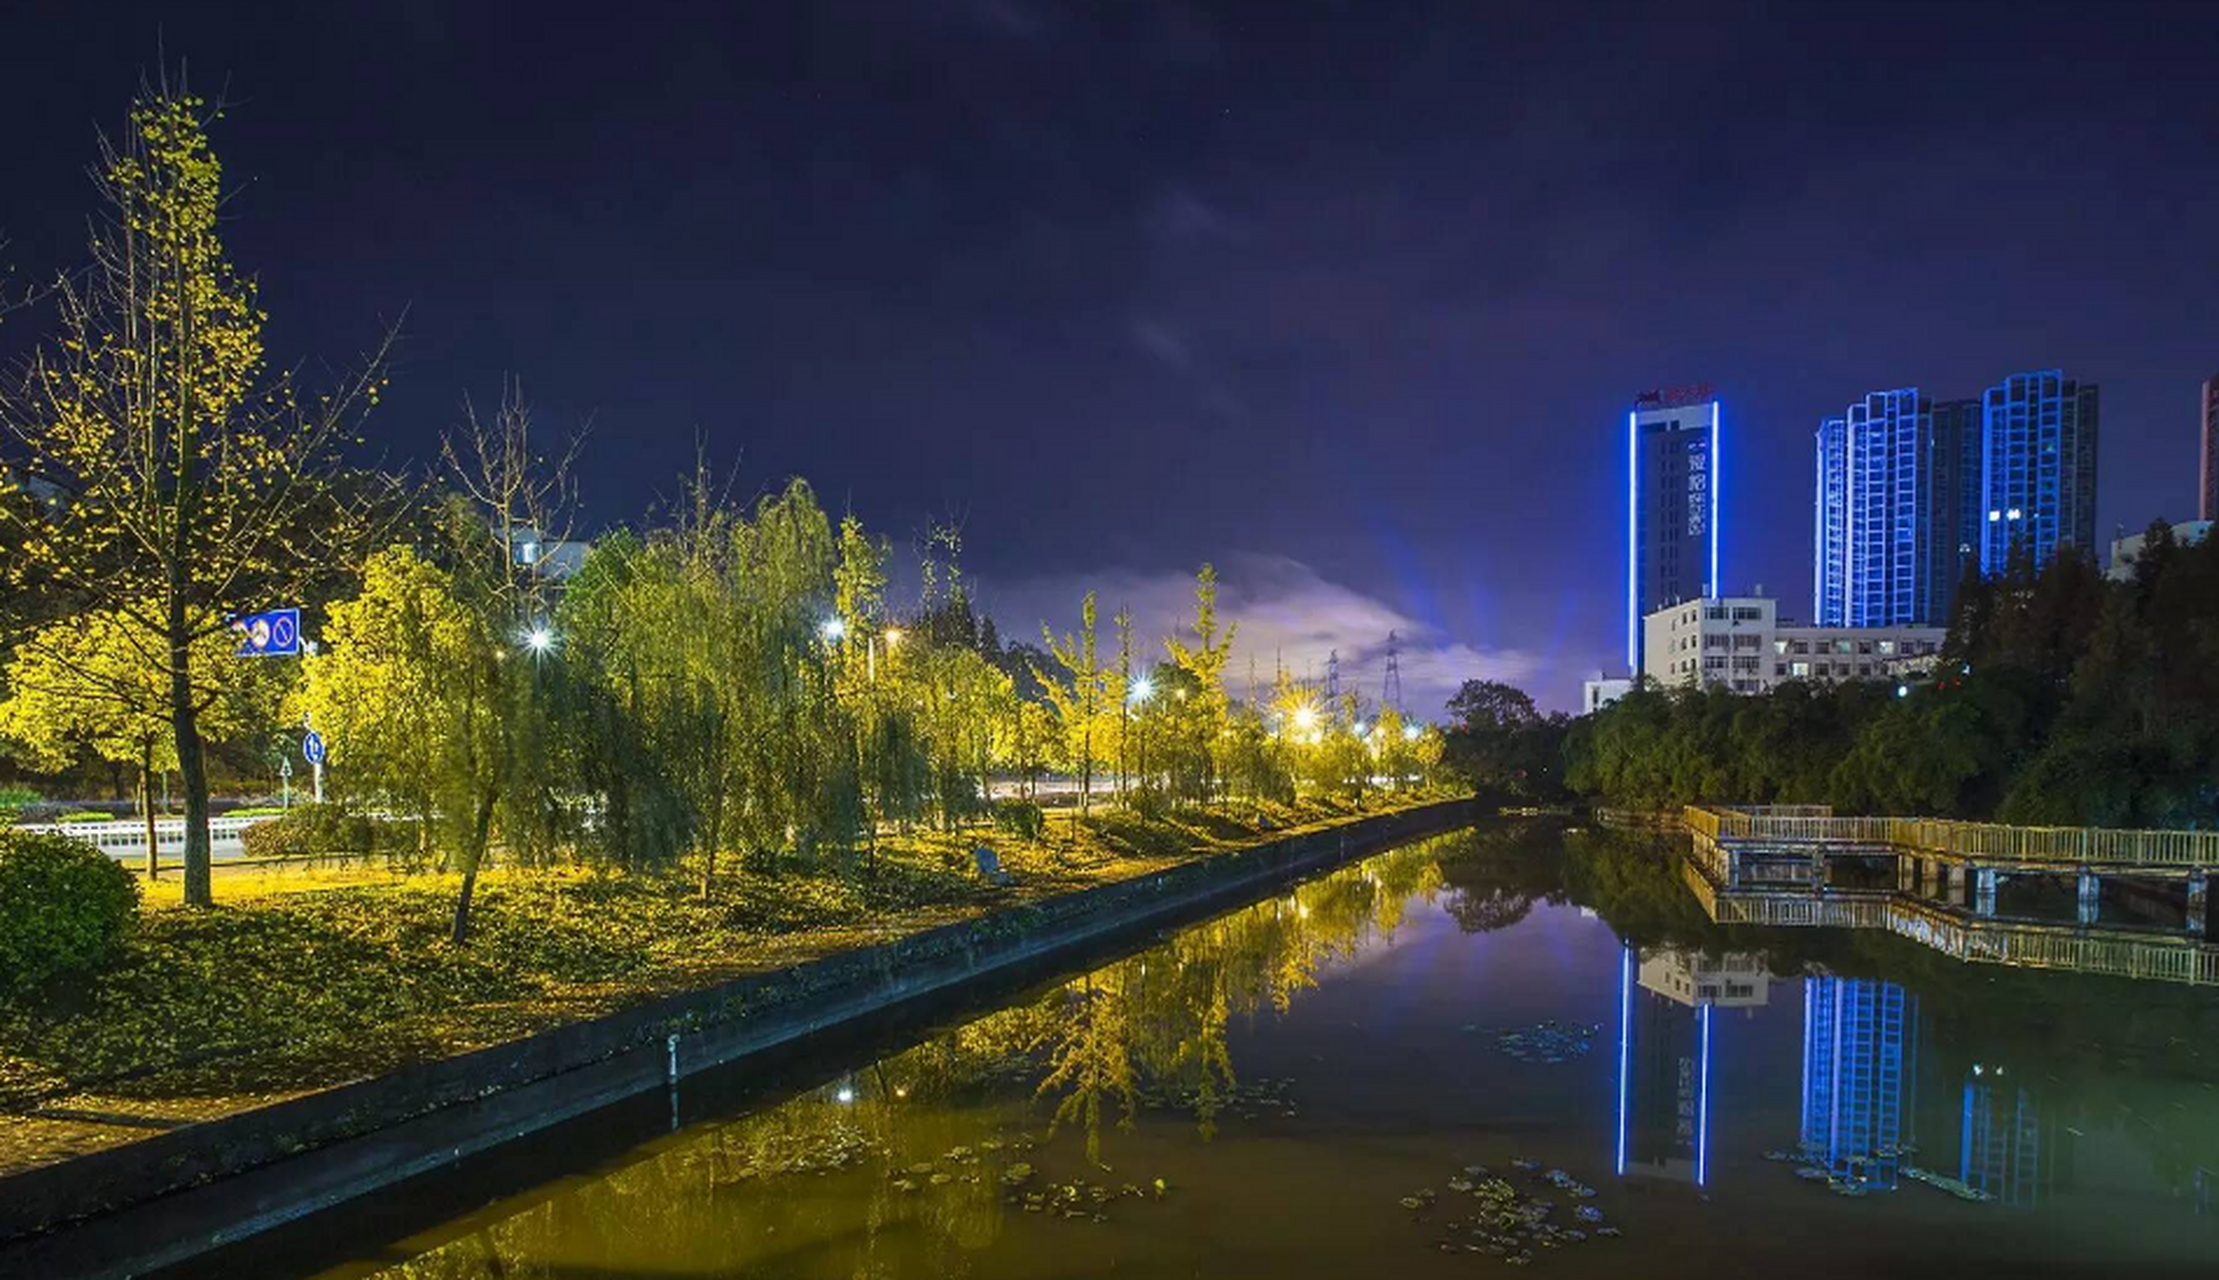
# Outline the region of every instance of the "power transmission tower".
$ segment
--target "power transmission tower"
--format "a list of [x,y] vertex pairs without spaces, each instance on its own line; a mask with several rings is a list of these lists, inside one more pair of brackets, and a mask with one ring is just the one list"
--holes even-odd
[[1394,708],[1398,715],[1404,714],[1402,681],[1399,665],[1399,650],[1397,633],[1391,630],[1387,639],[1381,706]]
[[1337,649],[1329,651],[1326,682],[1326,698],[1329,703],[1337,703],[1340,695],[1339,661]]

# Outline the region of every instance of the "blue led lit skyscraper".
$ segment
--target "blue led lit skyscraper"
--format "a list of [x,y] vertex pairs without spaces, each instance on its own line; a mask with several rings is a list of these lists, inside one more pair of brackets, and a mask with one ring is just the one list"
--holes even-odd
[[1627,416],[1627,655],[1631,671],[1642,672],[1641,618],[1666,605],[1718,594],[1720,477],[1719,472],[1720,406],[1704,387],[1642,393]]
[[2004,570],[2014,547],[2024,547],[2038,567],[2048,562],[2060,547],[2093,549],[2099,396],[2096,384],[2078,382],[2053,369],[2012,375],[1984,394],[1981,569],[1991,576]]
[[1976,526],[1967,503],[1978,504],[1977,463],[1980,456],[1976,401],[1934,402],[1912,388],[1872,392],[1841,416],[1823,421],[1815,437],[1814,620],[1821,626],[1945,625],[1964,563],[1972,554]]

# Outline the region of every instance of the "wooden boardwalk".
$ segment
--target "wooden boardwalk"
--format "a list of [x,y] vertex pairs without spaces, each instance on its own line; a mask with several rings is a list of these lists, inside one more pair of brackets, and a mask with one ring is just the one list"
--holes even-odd
[[2075,871],[2082,868],[2142,875],[2192,875],[2219,866],[2219,832],[2011,826],[1940,819],[1834,816],[1826,806],[1733,806],[1705,805],[1684,808],[1681,820],[1690,833],[1721,843],[1788,848],[1829,848],[1837,851],[1900,854],[2007,870]]
[[[2183,874],[2191,876],[2190,911],[2201,910],[2202,862],[2178,860],[2219,854],[2219,838],[2206,833],[2098,832],[2085,842],[2064,841],[2043,830],[1888,819],[1839,819],[1819,813],[1762,814],[1700,806],[1684,815],[1692,841],[1684,878],[1710,918],[1721,924],[1886,930],[1967,962],[2202,985],[2219,984],[2219,948],[2206,940],[2193,913],[2188,927],[2139,929],[2097,925],[2089,914],[2078,924],[2007,918],[1994,914],[1994,876],[2004,871],[2068,872],[2092,885],[2095,872],[2133,876]],[[1927,878],[1899,874],[1897,889],[1848,889],[1827,885],[1828,858],[1896,856],[1905,872],[1915,863],[1941,861],[1958,868],[1939,883],[1962,899],[1967,867],[1986,889],[1976,894],[1973,907],[1917,892]],[[2100,862],[2065,861],[2066,849],[2099,852]],[[1997,832],[2026,832],[2029,838],[2006,838]],[[2107,838],[2125,836],[2159,837],[2140,841]]]

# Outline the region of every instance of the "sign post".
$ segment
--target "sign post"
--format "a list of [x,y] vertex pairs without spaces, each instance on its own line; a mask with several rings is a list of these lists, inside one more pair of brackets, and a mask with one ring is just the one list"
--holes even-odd
[[304,715],[305,731],[302,746],[302,753],[313,769],[313,792],[315,803],[322,804],[324,799],[324,764],[326,756],[326,745],[321,735],[312,728],[307,728]]
[[281,807],[289,812],[290,805],[290,779],[293,773],[289,757],[281,757],[279,764],[279,774],[281,782]]

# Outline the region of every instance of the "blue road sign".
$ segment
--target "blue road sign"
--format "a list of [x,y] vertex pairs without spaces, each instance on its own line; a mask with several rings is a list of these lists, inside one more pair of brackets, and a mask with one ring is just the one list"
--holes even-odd
[[232,620],[232,629],[239,637],[238,657],[279,656],[297,656],[301,651],[300,619],[298,608],[284,608],[243,616]]
[[312,765],[322,765],[326,757],[326,745],[320,734],[313,730],[308,730],[304,735],[302,746],[303,757]]

